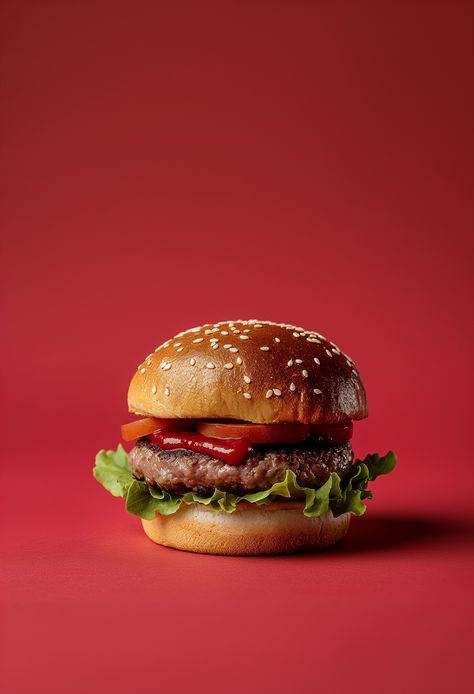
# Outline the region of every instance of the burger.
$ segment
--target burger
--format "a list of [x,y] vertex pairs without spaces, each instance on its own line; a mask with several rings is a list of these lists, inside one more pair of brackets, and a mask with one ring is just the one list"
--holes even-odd
[[287,324],[253,320],[235,320],[203,325],[181,332],[154,349],[137,368],[128,390],[128,408],[138,418],[122,426],[122,438],[133,445],[128,454],[120,444],[116,451],[99,451],[93,475],[114,496],[125,497],[127,511],[141,518],[146,536],[161,545],[194,552],[233,555],[278,554],[326,548],[345,537],[351,517],[365,512],[365,501],[372,496],[367,484],[395,467],[396,459],[392,451],[382,457],[374,453],[355,461],[351,443],[353,421],[367,417],[367,401],[364,386],[352,359],[335,344],[318,333]]

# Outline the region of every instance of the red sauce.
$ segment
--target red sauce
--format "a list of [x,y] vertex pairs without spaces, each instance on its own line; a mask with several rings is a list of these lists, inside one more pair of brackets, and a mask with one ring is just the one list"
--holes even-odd
[[[167,429],[163,428],[155,431],[149,435],[150,440],[164,450],[177,449],[186,449],[209,455],[231,465],[240,465],[246,457],[263,443],[253,443],[243,436],[236,438],[220,438],[207,436],[188,429]],[[307,444],[312,445],[333,446],[347,443],[350,439],[352,434],[352,421],[335,424],[323,424],[315,425],[304,439],[297,443],[302,445]],[[272,425],[268,425],[269,435],[267,445],[277,444],[277,441],[272,441],[271,432]],[[246,427],[242,426],[244,436]],[[248,424],[248,431],[253,426]],[[280,442],[278,445],[286,445]]]
[[186,449],[207,454],[220,460],[230,465],[239,465],[254,449],[250,442],[246,438],[234,439],[225,439],[209,438],[195,432],[184,430],[172,429],[174,430],[162,430],[156,431],[149,435],[151,441],[163,449]]

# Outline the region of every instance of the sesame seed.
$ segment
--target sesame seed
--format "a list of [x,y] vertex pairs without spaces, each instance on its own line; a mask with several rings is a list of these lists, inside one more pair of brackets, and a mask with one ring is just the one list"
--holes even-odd
[[293,366],[293,360],[290,359],[287,363],[288,368],[289,367]]
[[296,332],[293,332],[293,336],[297,338],[301,337],[300,336],[300,334]]
[[190,329],[189,333],[190,332],[195,333],[200,332],[201,328],[202,327],[197,327]]
[[253,327],[255,328],[259,328],[264,327],[260,324],[254,324]]
[[227,343],[223,345],[224,349],[229,349],[231,346],[232,345]]
[[306,337],[307,341],[311,343],[319,343],[320,345],[320,340],[316,339],[318,338],[310,337]]
[[211,334],[212,332],[212,330],[211,329],[207,329],[203,332],[207,335]]
[[319,389],[316,388],[314,389],[313,390],[314,393],[320,395],[318,394],[322,394],[322,391]]
[[190,363],[191,366],[194,366],[196,364],[196,360],[193,358],[191,358],[189,363]]
[[303,362],[303,360],[299,359],[295,359],[295,363],[298,364],[302,364]]
[[201,338],[197,338],[191,341],[194,343],[198,343],[203,342],[204,338],[200,337]]
[[250,336],[242,334],[238,337],[242,340],[248,340]]
[[177,350],[177,352],[180,352],[184,350],[184,347],[179,347]]
[[240,365],[244,362],[242,362],[242,359],[239,355],[236,360],[236,362],[239,366]]
[[244,398],[248,399],[252,399],[250,398],[252,397],[250,393],[246,392],[243,393]]
[[212,349],[215,350],[219,348],[219,345],[216,343],[212,345]]
[[228,369],[232,369],[233,368],[233,364],[229,362],[229,363],[224,364],[224,368]]
[[168,387],[165,387],[164,392],[164,394],[167,398],[170,394],[170,391]]
[[292,382],[291,382],[289,387],[290,389],[290,391],[294,392],[296,389],[296,385]]
[[211,331],[212,333],[219,332],[219,328],[217,327],[213,327]]
[[181,343],[179,342],[177,342],[172,346],[177,347],[181,346]]
[[156,394],[157,390],[157,388],[155,384],[152,388],[152,394]]
[[141,368],[140,371],[140,373],[143,373],[141,374],[145,373],[146,369],[145,368]]
[[302,370],[302,374],[304,378],[308,378],[308,371],[306,370]]
[[210,369],[214,369],[215,367],[214,363],[210,362],[209,361],[206,365],[206,368]]
[[243,379],[247,384],[251,383],[251,378],[247,375],[245,375],[244,374]]
[[250,329],[246,329],[242,332],[247,333],[251,332],[250,331]]
[[336,348],[332,348],[331,351],[335,354],[339,355],[340,354],[340,350],[339,350]]
[[267,399],[272,397],[273,393],[273,392],[270,388],[266,393],[266,397]]
[[279,343],[281,342],[280,338],[276,337],[274,338],[275,342]]
[[229,332],[227,331],[221,331],[221,335],[227,336],[228,334],[229,336]]
[[235,353],[239,351],[238,348],[234,347],[230,347],[229,351],[233,353]]
[[281,389],[275,388],[273,390],[274,395],[278,397],[280,397],[282,393]]
[[219,338],[217,338],[213,337],[215,338],[210,338],[209,342],[212,344],[213,343],[215,343],[219,341]]
[[328,349],[325,350],[326,354],[330,357],[334,357],[333,356],[332,352]]
[[358,376],[358,372],[353,368],[351,369],[353,374],[357,376]]
[[320,365],[320,360],[316,357],[314,357],[314,362],[318,365]]
[[152,362],[150,359],[146,361],[146,363],[149,367],[150,366]]
[[346,362],[348,366],[352,366],[352,364],[351,360],[347,359],[346,358]]
[[169,370],[171,367],[172,366],[171,363],[167,362],[169,363],[167,363],[162,367],[164,371],[165,370]]
[[234,334],[239,334],[241,331],[237,329],[233,329]]
[[271,349],[267,346],[261,346],[260,349],[262,351],[268,351]]

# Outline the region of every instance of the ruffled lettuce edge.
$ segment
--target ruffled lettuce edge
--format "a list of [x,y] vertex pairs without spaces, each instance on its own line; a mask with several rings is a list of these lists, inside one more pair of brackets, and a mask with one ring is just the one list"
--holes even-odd
[[128,512],[143,519],[152,520],[157,514],[170,515],[177,512],[182,504],[201,504],[217,512],[233,513],[242,501],[266,506],[276,499],[296,499],[304,501],[303,514],[308,517],[320,516],[331,510],[334,516],[350,513],[360,516],[366,511],[364,501],[372,498],[372,492],[367,489],[369,483],[379,476],[390,473],[396,467],[396,455],[390,450],[386,455],[370,454],[362,460],[355,460],[350,477],[342,481],[337,473],[333,472],[325,483],[317,489],[302,486],[298,484],[295,473],[288,468],[284,480],[274,484],[267,490],[238,495],[216,489],[208,497],[192,492],[177,494],[149,486],[144,482],[134,478],[124,449],[120,444],[115,451],[101,450],[97,455],[93,474],[96,480],[114,496],[124,497],[126,501],[126,508]]

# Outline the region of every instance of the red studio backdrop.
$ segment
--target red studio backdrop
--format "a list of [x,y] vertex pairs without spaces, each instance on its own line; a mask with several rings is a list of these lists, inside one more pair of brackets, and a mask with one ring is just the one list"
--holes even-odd
[[[472,562],[472,340],[473,6],[472,2],[275,2],[5,0],[1,6],[1,107],[2,499],[1,682],[5,692],[204,691],[467,692],[471,685]],[[326,334],[354,357],[368,390],[370,417],[355,426],[354,446],[358,455],[392,448],[400,455],[397,472],[376,482],[366,516],[354,520],[348,537],[338,547],[316,555],[246,558],[193,555],[154,546],[144,535],[138,521],[91,479],[95,451],[118,444],[120,424],[127,420],[126,390],[138,362],[167,337],[190,326],[232,318],[260,318],[302,325]]]

